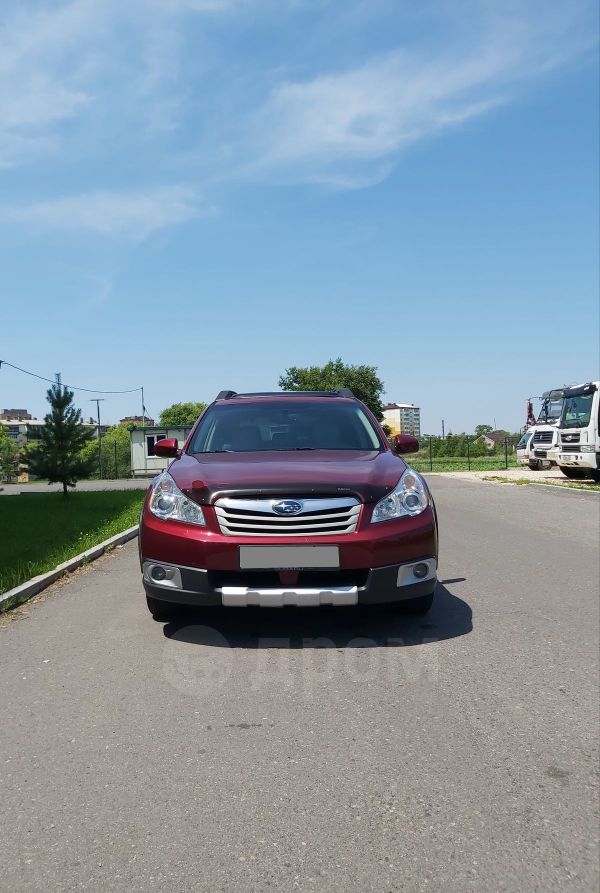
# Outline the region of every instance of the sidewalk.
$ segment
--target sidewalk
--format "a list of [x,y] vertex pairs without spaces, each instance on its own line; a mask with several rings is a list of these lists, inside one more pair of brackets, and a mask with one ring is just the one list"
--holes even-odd
[[550,469],[537,471],[532,470],[527,466],[519,466],[506,469],[491,469],[480,471],[432,472],[427,471],[423,472],[426,477],[432,475],[439,475],[450,476],[459,479],[481,480],[488,477],[499,477],[511,479],[525,479],[530,481],[539,483],[550,482],[560,482],[564,483],[569,480],[556,466]]
[[[132,478],[113,480],[87,480],[78,482],[74,492],[112,490],[147,489],[152,476],[146,478]],[[5,496],[32,493],[39,493],[58,492],[62,490],[62,484],[50,484],[33,482],[22,484],[0,484],[0,496]]]

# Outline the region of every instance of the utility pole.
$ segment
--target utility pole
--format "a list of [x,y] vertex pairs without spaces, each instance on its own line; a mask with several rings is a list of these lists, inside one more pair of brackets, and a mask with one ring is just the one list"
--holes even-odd
[[442,439],[446,438],[445,437],[445,423],[443,419],[442,420]]
[[99,403],[104,402],[104,398],[90,398],[90,402],[96,402],[97,406],[97,413],[98,435],[98,449],[99,471],[99,478],[102,479],[102,449],[101,445],[100,424],[100,410]]
[[141,387],[141,391],[142,411],[142,426],[145,427],[145,411],[146,413],[144,402],[144,391],[143,387]]

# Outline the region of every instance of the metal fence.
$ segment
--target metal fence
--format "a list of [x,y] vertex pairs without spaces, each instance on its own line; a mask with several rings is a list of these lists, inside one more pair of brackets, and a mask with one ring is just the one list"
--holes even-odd
[[500,470],[517,466],[515,446],[519,437],[506,437],[493,447],[482,452],[480,438],[454,436],[454,442],[450,441],[452,436],[444,439],[431,436],[419,437],[420,448],[419,452],[406,457],[408,463],[418,471],[441,471]]

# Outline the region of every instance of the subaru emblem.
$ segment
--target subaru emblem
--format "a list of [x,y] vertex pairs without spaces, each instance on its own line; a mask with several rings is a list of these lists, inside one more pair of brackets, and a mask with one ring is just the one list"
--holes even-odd
[[303,507],[303,503],[293,500],[282,500],[273,504],[272,507],[273,512],[279,515],[295,515],[302,511]]

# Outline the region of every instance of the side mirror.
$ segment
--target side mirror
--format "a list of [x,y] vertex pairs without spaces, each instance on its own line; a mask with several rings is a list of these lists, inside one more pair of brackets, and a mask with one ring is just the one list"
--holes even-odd
[[418,452],[420,447],[417,439],[413,435],[397,434],[393,439],[393,448],[395,452],[401,454]]
[[168,458],[175,458],[179,456],[180,452],[178,448],[178,440],[175,438],[164,438],[155,443],[154,451],[156,456]]

